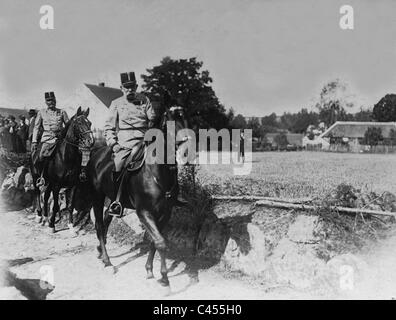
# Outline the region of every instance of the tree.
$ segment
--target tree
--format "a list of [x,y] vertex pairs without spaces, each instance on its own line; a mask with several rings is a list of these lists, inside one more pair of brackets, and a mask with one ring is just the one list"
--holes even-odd
[[391,145],[396,146],[396,131],[395,129],[391,129],[389,135],[389,137]]
[[261,120],[261,129],[263,133],[277,132],[280,127],[280,124],[277,119],[277,115],[275,113],[271,113],[270,115],[262,117]]
[[286,129],[292,132],[297,133],[305,133],[309,125],[317,126],[318,122],[318,113],[311,111],[309,113],[307,109],[303,108],[296,114],[285,113],[281,118],[282,126]]
[[258,118],[257,117],[253,117],[255,118],[250,119],[247,124],[247,128],[252,129],[252,136],[254,137],[261,138],[265,136],[265,133],[263,129],[263,126],[260,125],[260,122]]
[[364,109],[361,107],[359,112],[357,112],[354,116],[354,121],[362,121],[368,122],[372,121],[373,117],[372,118],[373,114],[372,111],[369,109]]
[[347,85],[338,79],[331,81],[324,86],[320,94],[320,101],[316,105],[319,111],[319,120],[323,122],[328,126],[329,126],[338,121],[348,120],[348,116],[345,108],[349,108],[353,107],[354,103],[352,100],[352,96],[349,92]]
[[245,129],[247,127],[247,123],[244,116],[240,114],[239,114],[233,118],[230,123],[231,128],[238,129]]
[[364,139],[363,140],[364,144],[372,146],[376,146],[381,141],[383,141],[384,137],[383,137],[381,128],[373,127],[369,127],[366,131],[364,135]]
[[211,85],[212,79],[209,75],[209,71],[205,70],[201,70],[203,63],[194,58],[174,60],[169,57],[166,57],[161,60],[160,64],[150,69],[146,70],[148,74],[141,76],[144,82],[143,88],[152,100],[157,101],[161,108],[176,102],[184,108],[189,125],[196,130],[200,128],[214,128],[218,130],[222,128],[228,128],[230,114],[226,114],[224,106],[221,105]]
[[376,121],[383,122],[396,121],[396,94],[387,94],[376,104],[374,105],[373,112],[373,119]]

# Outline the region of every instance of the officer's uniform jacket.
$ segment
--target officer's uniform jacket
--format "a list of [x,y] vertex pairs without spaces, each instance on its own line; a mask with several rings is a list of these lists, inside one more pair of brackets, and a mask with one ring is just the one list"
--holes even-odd
[[33,143],[38,142],[38,137],[41,126],[43,130],[41,139],[41,143],[52,144],[56,142],[58,138],[61,131],[66,124],[69,120],[67,113],[63,110],[56,108],[54,110],[47,108],[39,111],[36,116],[34,125],[32,141]]
[[107,145],[111,147],[118,143],[122,149],[114,155],[114,160],[116,167],[116,171],[121,169],[127,157],[133,152],[134,147],[137,147],[144,138],[145,133],[152,125],[155,121],[157,115],[148,97],[141,93],[137,93],[134,101],[128,101],[125,96],[123,96],[113,101],[109,109],[109,114],[104,128],[104,132]]

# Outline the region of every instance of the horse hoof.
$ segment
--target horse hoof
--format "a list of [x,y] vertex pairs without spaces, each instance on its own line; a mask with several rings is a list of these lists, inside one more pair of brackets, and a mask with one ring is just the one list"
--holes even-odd
[[169,287],[169,280],[167,279],[162,278],[158,280],[158,282],[161,286],[165,287]]
[[105,272],[111,274],[115,274],[116,272],[116,268],[110,263],[106,264],[105,262],[105,269],[104,267]]
[[42,217],[41,216],[37,216],[36,215],[35,220],[37,223],[41,223],[42,221]]
[[75,237],[78,236],[78,232],[76,230],[73,226],[73,224],[68,224],[68,226],[71,237]]
[[155,278],[154,277],[154,276],[152,272],[148,272],[146,278],[147,280]]
[[56,232],[55,227],[50,227],[52,235],[53,234],[57,233]]

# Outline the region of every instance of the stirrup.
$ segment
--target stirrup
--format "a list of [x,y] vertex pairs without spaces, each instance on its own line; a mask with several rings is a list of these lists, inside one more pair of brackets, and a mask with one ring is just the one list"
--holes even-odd
[[[114,216],[120,218],[123,216],[123,208],[120,202],[119,201],[115,201],[111,203],[108,209],[108,214],[112,216]],[[114,212],[115,207],[117,207],[119,208],[119,212],[118,214]]]

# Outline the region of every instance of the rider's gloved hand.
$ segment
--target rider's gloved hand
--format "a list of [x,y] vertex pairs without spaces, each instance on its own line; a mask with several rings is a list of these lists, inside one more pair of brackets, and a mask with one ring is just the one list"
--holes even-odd
[[31,147],[31,151],[32,153],[36,151],[37,149],[37,143],[32,143]]
[[114,153],[118,153],[116,152],[120,151],[121,148],[119,144],[115,144],[112,149]]

